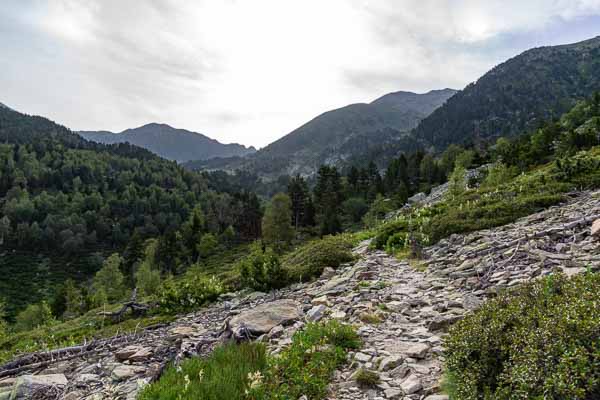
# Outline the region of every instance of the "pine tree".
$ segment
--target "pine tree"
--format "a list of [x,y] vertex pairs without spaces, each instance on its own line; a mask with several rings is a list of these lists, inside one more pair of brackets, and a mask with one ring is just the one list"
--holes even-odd
[[291,224],[292,220],[291,201],[289,197],[283,193],[279,193],[273,197],[265,212],[262,222],[263,241],[272,246],[278,250],[280,250],[288,246],[294,238],[294,230]]
[[291,179],[288,185],[288,195],[291,201],[292,219],[292,224],[296,230],[307,222],[307,210],[310,197],[308,186],[305,180],[299,175],[297,175]]

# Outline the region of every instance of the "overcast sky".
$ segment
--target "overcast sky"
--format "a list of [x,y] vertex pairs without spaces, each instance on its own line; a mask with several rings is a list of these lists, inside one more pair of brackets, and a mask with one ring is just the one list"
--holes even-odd
[[209,0],[205,1],[65,0],[3,0],[0,4],[0,102],[25,113],[44,115],[75,130],[122,130],[151,122],[164,122],[176,127],[197,131],[224,142],[237,142],[261,147],[286,134],[322,112],[351,103],[368,102],[390,91],[407,90],[419,92],[448,87],[460,89],[495,65],[531,47],[574,42],[600,35],[600,0],[501,0],[497,1],[425,0]]

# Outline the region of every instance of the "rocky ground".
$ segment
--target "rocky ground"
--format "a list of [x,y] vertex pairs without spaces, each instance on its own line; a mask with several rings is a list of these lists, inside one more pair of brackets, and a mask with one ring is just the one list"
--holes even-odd
[[[335,319],[356,325],[365,345],[359,352],[349,354],[349,361],[343,369],[336,372],[331,388],[330,399],[415,399],[440,400],[448,398],[441,394],[443,336],[447,327],[478,306],[487,296],[559,269],[569,274],[600,268],[600,240],[592,234],[592,223],[600,217],[600,191],[574,194],[569,202],[522,219],[513,224],[465,235],[454,235],[424,250],[425,260],[399,261],[383,252],[369,250],[366,242],[357,248],[358,261],[335,271],[328,268],[318,282],[294,286],[272,294],[227,295],[219,302],[199,312],[181,317],[170,325],[153,327],[131,335],[117,337],[50,358],[39,355],[20,363],[0,367],[0,399],[134,399],[142,386],[159,375],[167,361],[210,352],[214,346],[229,337],[253,336],[268,343],[272,352],[276,353],[290,343],[292,334],[308,321]],[[372,387],[361,387],[354,379],[361,368],[379,373],[380,382]],[[600,221],[594,227],[600,232]]]

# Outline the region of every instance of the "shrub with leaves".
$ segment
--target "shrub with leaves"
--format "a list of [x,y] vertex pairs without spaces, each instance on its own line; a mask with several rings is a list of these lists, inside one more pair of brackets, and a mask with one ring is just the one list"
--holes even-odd
[[40,302],[42,303],[29,305],[26,309],[22,311],[17,315],[15,325],[15,330],[19,332],[28,331],[44,325],[49,324],[55,321],[50,308],[46,302]]
[[239,267],[240,273],[240,278],[242,286],[261,291],[266,291],[281,288],[285,286],[287,282],[286,272],[282,267],[279,257],[272,249],[268,248],[263,250],[260,246],[256,246],[250,255],[244,259],[240,261]]
[[343,263],[349,262],[355,260],[351,250],[355,244],[354,236],[346,234],[340,234],[342,235],[328,236],[306,243],[284,257],[283,264],[287,272],[291,282],[307,281],[321,274],[326,267],[337,268]]
[[334,372],[346,359],[346,352],[350,349],[356,349],[360,347],[360,339],[352,327],[335,321],[322,324],[308,324],[305,329],[296,333],[292,339],[292,344],[277,356],[270,359],[268,367],[261,382],[250,389],[248,395],[248,400],[278,400],[297,399],[304,395],[311,399],[325,399],[327,394],[327,386]]
[[446,352],[447,388],[452,398],[464,400],[491,399],[600,399],[600,304],[597,297],[600,292],[600,275],[589,273],[569,278],[562,275],[553,275],[526,285],[512,293],[507,293],[487,302],[478,310],[453,326],[445,343]]
[[183,279],[176,281],[172,278],[166,279],[162,284],[159,290],[158,296],[159,298],[158,302],[161,313],[170,314],[189,311],[197,308],[208,302],[215,301],[219,295],[223,293],[223,284],[215,277],[208,278],[194,274],[188,274]]

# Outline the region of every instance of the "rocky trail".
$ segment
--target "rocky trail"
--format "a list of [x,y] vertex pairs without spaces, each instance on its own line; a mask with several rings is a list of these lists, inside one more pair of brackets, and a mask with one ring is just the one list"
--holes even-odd
[[[0,368],[0,399],[134,399],[142,386],[159,376],[167,362],[190,356],[207,354],[217,345],[231,336],[252,336],[266,342],[272,352],[277,353],[291,341],[291,335],[309,321],[335,319],[356,325],[364,345],[360,351],[349,354],[349,362],[335,374],[329,399],[415,399],[440,400],[448,398],[441,391],[443,337],[448,326],[479,306],[486,297],[494,295],[499,289],[511,287],[557,270],[570,274],[600,268],[600,241],[597,236],[600,232],[600,222],[592,223],[600,217],[600,191],[574,194],[569,201],[505,226],[464,235],[454,235],[424,250],[424,261],[400,261],[380,251],[369,250],[366,241],[355,249],[359,261],[335,270],[328,268],[317,282],[300,284],[269,294],[255,292],[248,295],[227,294],[218,302],[196,313],[183,316],[172,324],[154,327],[132,334],[97,342],[61,354],[28,356]],[[361,388],[354,379],[359,368],[377,371],[381,381],[375,387]]]

